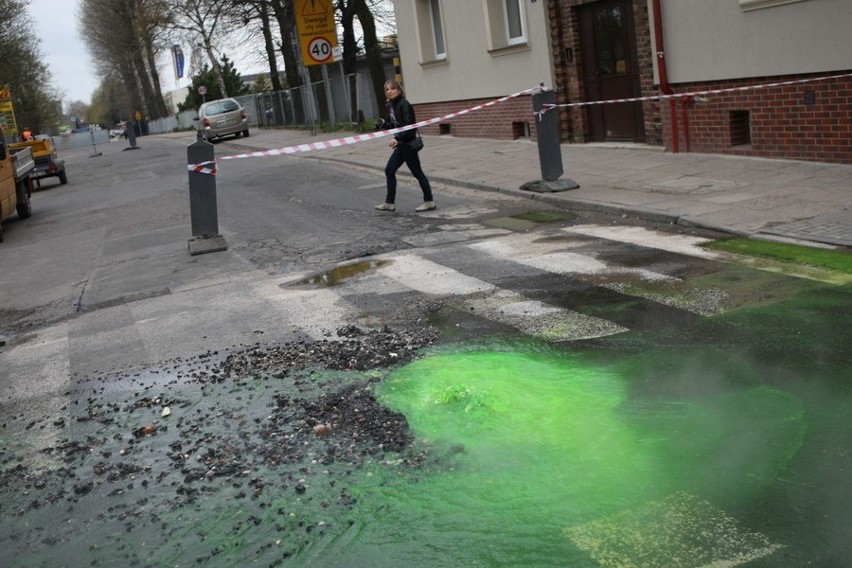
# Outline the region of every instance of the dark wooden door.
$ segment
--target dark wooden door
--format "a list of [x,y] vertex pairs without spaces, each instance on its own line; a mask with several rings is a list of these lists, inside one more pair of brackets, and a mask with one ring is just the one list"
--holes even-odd
[[[641,92],[632,4],[629,0],[604,0],[581,6],[579,12],[585,97],[588,101],[632,98],[640,96]],[[591,141],[622,141],[645,142],[643,115],[641,103],[635,102],[586,106],[589,123],[589,136]]]

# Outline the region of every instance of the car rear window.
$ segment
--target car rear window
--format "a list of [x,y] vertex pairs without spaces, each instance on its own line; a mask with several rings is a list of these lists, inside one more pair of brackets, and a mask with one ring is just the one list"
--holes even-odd
[[239,109],[239,105],[233,101],[224,101],[220,103],[214,103],[209,106],[206,111],[208,115],[214,115],[237,110]]

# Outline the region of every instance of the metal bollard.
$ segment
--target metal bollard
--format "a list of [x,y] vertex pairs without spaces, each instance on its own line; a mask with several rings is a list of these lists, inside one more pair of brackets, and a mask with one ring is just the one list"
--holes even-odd
[[[191,255],[227,250],[227,245],[223,237],[219,234],[216,186],[216,179],[214,174],[195,171],[188,167],[192,234],[194,238],[189,240],[189,250]],[[187,147],[187,155],[188,165],[204,164],[203,168],[214,169],[214,146],[205,140],[199,139]]]
[[123,151],[130,150],[140,149],[136,144],[136,132],[135,134],[136,123],[133,121],[127,121],[125,127],[125,131],[128,142],[130,144],[126,149],[125,147]]
[[556,92],[552,90],[546,90],[542,86],[542,90],[532,95],[533,110],[536,117],[537,143],[539,154],[542,179],[524,183],[519,189],[530,191],[541,192],[555,192],[578,188],[579,184],[569,179],[559,179],[563,173],[562,152],[560,142],[557,111],[553,110],[539,114],[545,104],[556,105]]

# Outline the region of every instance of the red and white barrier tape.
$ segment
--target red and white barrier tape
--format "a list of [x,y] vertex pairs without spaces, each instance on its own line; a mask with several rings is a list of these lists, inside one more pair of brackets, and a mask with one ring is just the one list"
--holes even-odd
[[[430,119],[402,127],[345,137],[331,140],[315,142],[268,150],[225,156],[218,158],[222,160],[241,159],[245,158],[287,155],[339,147],[369,140],[377,139],[437,123],[491,106],[522,95],[530,93],[543,87],[533,87],[516,93],[479,105],[440,117]],[[216,173],[216,162],[206,162],[199,164],[188,164],[189,171],[212,174]],[[212,171],[204,166],[213,164]]]
[[842,78],[852,77],[852,73],[847,73],[838,75],[829,76],[754,85],[699,91],[684,93],[666,94],[632,98],[616,99],[561,104],[557,105],[551,104],[543,104],[541,110],[535,113],[540,119],[543,114],[553,109],[607,104],[616,103],[635,102],[700,96],[730,92],[743,91],[784,86]]
[[[216,162],[214,161],[208,161],[195,164],[189,164],[187,169],[191,172],[208,174],[212,175],[216,175],[217,171]],[[205,167],[207,166],[213,166],[211,167]]]

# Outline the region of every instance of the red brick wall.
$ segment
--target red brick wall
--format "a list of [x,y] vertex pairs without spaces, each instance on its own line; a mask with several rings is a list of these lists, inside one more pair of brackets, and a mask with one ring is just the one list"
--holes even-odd
[[[709,102],[700,102],[686,106],[685,117],[683,104],[678,104],[677,121],[679,150],[749,156],[843,163],[852,163],[852,76],[838,79],[821,80],[780,87],[771,87],[705,95]],[[838,75],[844,72],[827,73],[681,84],[673,86],[676,93],[683,93],[719,89],[725,89]],[[742,116],[748,110],[751,144],[734,144],[732,139],[736,139],[737,118]],[[663,130],[665,145],[668,150],[674,150],[674,140],[669,113],[663,113]]]
[[[531,139],[535,140],[537,135],[534,115],[532,109],[532,100],[530,95],[522,95],[473,112],[468,113],[421,129],[424,134],[435,135],[440,134],[442,125],[444,129],[449,128],[449,134],[460,137],[473,137],[511,140],[518,137],[513,128],[513,123],[517,122],[528,123]],[[492,101],[497,97],[486,99],[479,99],[419,104],[415,105],[415,113],[418,121],[443,116]]]

